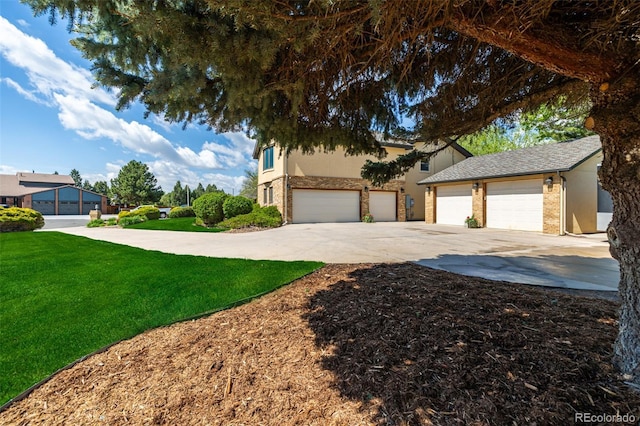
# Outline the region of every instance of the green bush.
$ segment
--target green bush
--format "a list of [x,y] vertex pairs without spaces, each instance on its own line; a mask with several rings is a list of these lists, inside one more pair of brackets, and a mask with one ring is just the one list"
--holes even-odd
[[280,212],[277,208],[276,206],[269,206],[258,209],[265,215],[273,218],[277,218],[281,220],[282,220],[282,217]]
[[105,225],[105,221],[102,219],[93,219],[95,220],[91,220],[87,225],[87,227],[91,228],[96,227],[101,227]]
[[238,229],[251,227],[270,228],[279,227],[282,223],[282,218],[278,210],[274,207],[277,213],[277,216],[270,207],[254,210],[250,213],[237,216],[219,223],[218,226],[229,229]]
[[11,207],[0,209],[0,232],[12,232],[31,231],[42,228],[44,225],[44,219],[41,213],[35,210],[27,208]]
[[113,226],[117,224],[117,218],[112,217],[106,220],[106,226]]
[[231,196],[226,199],[223,204],[223,211],[225,219],[229,219],[235,217],[239,215],[251,213],[253,210],[253,201],[245,197],[241,196]]
[[196,199],[193,204],[193,209],[196,214],[196,217],[200,218],[205,225],[210,226],[222,221],[224,217],[223,205],[228,195],[222,192],[213,192],[211,193],[206,193]]
[[153,206],[141,206],[131,211],[132,215],[142,216],[146,216],[147,220],[156,220],[160,219],[161,214],[159,209]]
[[127,217],[131,215],[131,212],[127,210],[123,210],[118,213],[117,221],[119,222],[121,218]]
[[171,210],[168,217],[171,218],[192,217],[196,217],[196,215],[192,207],[175,207],[171,209]]
[[134,215],[129,215],[121,218],[118,222],[120,226],[125,227],[129,225],[145,222],[147,220],[148,220],[146,216]]

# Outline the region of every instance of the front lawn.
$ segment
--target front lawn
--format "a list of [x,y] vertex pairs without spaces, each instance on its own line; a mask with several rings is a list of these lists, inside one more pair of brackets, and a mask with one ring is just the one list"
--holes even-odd
[[322,266],[319,262],[285,262],[211,258],[196,256],[174,255],[140,249],[53,232],[0,234],[0,362],[0,404],[4,403],[29,387],[77,359],[114,342],[131,337],[146,330],[223,308],[284,285]]
[[227,229],[218,228],[214,227],[210,228],[195,225],[196,217],[183,217],[181,218],[173,218],[158,220],[150,220],[140,223],[125,226],[128,229],[161,230],[193,232],[221,232]]

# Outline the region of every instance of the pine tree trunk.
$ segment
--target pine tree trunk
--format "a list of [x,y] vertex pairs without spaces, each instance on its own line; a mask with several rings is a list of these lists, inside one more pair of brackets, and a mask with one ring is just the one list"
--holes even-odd
[[619,292],[621,300],[621,306],[619,318],[619,332],[614,348],[614,363],[626,380],[640,386],[640,86],[634,74],[609,85],[605,84],[592,88],[591,97],[594,104],[591,116],[595,124],[595,131],[600,135],[603,148],[604,159],[600,173],[600,179],[603,187],[610,193],[613,200],[613,219],[607,231],[611,255],[620,263],[620,275]]

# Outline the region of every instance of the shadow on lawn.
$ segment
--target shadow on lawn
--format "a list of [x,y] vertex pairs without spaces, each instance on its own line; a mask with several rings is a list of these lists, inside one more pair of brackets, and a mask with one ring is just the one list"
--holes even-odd
[[630,391],[616,376],[611,365],[611,347],[617,332],[616,314],[617,304],[610,301],[578,298],[530,287],[467,277],[410,264],[361,267],[352,273],[349,278],[311,296],[307,320],[315,333],[317,346],[327,350],[322,366],[335,375],[337,386],[344,397],[365,402],[376,410],[376,421],[382,424],[492,424],[564,424],[573,423],[575,412],[622,414],[633,412],[639,418],[640,396]]

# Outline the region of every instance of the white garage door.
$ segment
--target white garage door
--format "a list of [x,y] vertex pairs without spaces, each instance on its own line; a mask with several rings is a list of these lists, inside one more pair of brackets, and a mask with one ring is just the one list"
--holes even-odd
[[520,230],[533,231],[543,231],[543,183],[541,179],[519,181],[487,183],[486,210],[486,227],[491,228]]
[[382,222],[397,221],[396,192],[382,191],[371,191],[369,194],[369,212],[373,215],[375,222]]
[[360,195],[359,191],[326,190],[307,190],[297,189],[293,191],[293,223],[332,222],[356,222],[360,220]]
[[462,184],[464,185],[438,186],[436,189],[436,224],[442,224],[457,225],[464,226],[466,218],[472,214],[472,189],[471,184]]

